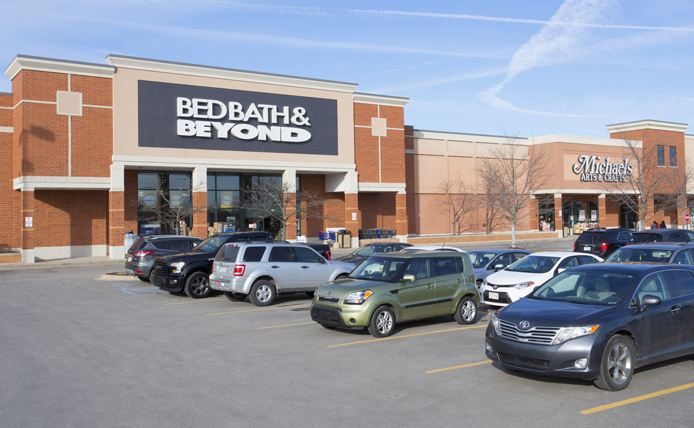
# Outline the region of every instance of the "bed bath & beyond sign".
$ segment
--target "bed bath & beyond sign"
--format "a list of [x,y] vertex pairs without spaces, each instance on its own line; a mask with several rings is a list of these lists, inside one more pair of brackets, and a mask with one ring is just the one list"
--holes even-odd
[[582,155],[578,157],[578,163],[574,164],[572,169],[575,174],[580,174],[580,181],[585,182],[627,182],[627,176],[632,175],[633,165],[628,162],[628,158],[623,159],[623,163],[610,163],[610,159],[608,156],[602,163],[599,156]]

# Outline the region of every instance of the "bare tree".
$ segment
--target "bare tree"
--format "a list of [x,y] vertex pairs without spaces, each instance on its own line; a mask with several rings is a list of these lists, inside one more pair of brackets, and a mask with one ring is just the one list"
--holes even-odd
[[667,178],[669,182],[669,187],[673,193],[669,195],[670,200],[667,205],[676,208],[679,214],[678,219],[678,224],[683,226],[683,228],[687,228],[687,224],[685,220],[685,214],[689,209],[688,190],[692,185],[694,181],[694,171],[691,167],[692,163],[691,158],[686,158],[682,165],[677,165],[677,168],[669,168],[667,172]]
[[453,233],[461,233],[465,229],[462,220],[471,212],[476,208],[476,197],[468,192],[465,183],[458,172],[456,178],[442,181],[438,189],[439,195],[435,201],[434,204],[441,213],[447,214],[452,222]]
[[155,217],[159,223],[167,225],[168,229],[172,231],[176,234],[180,234],[180,226],[182,222],[187,221],[196,213],[209,211],[209,207],[195,207],[193,203],[193,193],[200,191],[207,190],[206,186],[202,184],[193,186],[190,179],[185,179],[175,188],[171,188],[168,182],[160,180],[148,190],[142,190],[138,192],[138,203],[141,207],[138,220],[151,220]]
[[534,150],[532,145],[525,144],[523,140],[517,137],[506,137],[506,142],[499,145],[489,151],[490,158],[481,161],[480,176],[482,184],[488,191],[488,200],[494,210],[498,212],[511,224],[512,234],[512,247],[516,248],[516,223],[529,215],[529,204],[531,200],[531,192],[535,189],[542,188],[548,183],[550,176],[545,154],[542,150]]
[[[685,187],[688,179],[658,163],[658,146],[665,147],[669,141],[663,134],[657,134],[655,138],[647,138],[646,129],[639,134],[640,140],[633,139],[634,133],[623,133],[624,152],[619,162],[610,163],[607,157],[601,164],[598,158],[585,156],[580,165],[584,170],[583,174],[593,175],[610,196],[610,199],[626,207],[638,216],[640,225],[636,228],[643,231],[649,222],[655,218],[658,212],[678,206],[677,197],[673,197],[673,180],[677,182],[678,186]],[[652,203],[653,211],[648,209]],[[648,139],[648,144],[642,143]],[[598,172],[603,169],[603,173]]]
[[254,215],[261,219],[272,219],[281,224],[282,239],[286,239],[288,226],[295,225],[302,220],[310,218],[318,218],[330,220],[336,220],[328,216],[328,207],[331,202],[318,193],[310,191],[296,191],[290,183],[283,182],[279,177],[275,179],[258,180],[246,189],[246,196],[240,207],[253,211]]

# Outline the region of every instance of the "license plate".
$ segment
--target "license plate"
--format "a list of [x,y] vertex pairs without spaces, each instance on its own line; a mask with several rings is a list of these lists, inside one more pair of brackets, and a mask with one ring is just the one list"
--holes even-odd
[[489,292],[488,295],[489,299],[492,300],[499,300],[499,294],[496,292]]
[[127,260],[129,262],[133,261],[132,260],[132,256],[129,256]]
[[218,273],[219,272],[222,273],[226,272],[227,269],[226,266],[220,266],[216,269]]
[[588,246],[584,246],[584,251],[589,251],[592,249]]

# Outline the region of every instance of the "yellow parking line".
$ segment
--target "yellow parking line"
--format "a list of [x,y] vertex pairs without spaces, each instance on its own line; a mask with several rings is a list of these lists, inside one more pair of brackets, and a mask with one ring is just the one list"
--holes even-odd
[[411,334],[408,335],[394,336],[383,338],[362,341],[340,344],[327,346],[327,348],[339,347],[344,346],[375,342],[378,342],[387,340],[398,339],[417,336],[439,333],[471,329],[480,328],[486,328],[488,325],[482,325],[478,326],[473,326],[442,330],[427,332]]
[[274,326],[260,327],[256,329],[268,329],[284,327],[295,326],[311,324],[317,324],[314,321],[308,322],[292,324]]
[[200,300],[202,299],[199,299],[190,301],[183,302],[167,303],[163,305],[179,305],[183,304],[200,303],[212,302],[227,301],[227,299],[214,299],[210,300],[208,299]]
[[456,366],[445,368],[428,371],[426,372],[427,374],[436,373],[452,370],[470,367],[486,364],[493,362],[490,360],[485,360],[487,361],[475,362],[477,363],[472,363]]
[[582,411],[579,413],[586,415],[622,406],[645,400],[680,391],[694,387],[694,383],[690,383],[684,385],[644,395],[602,406],[596,407]]
[[234,311],[216,313],[204,314],[207,315],[217,315],[228,314],[248,312],[263,311],[292,308],[305,307],[311,306],[307,304],[305,305],[300,305],[282,306],[278,307],[264,308],[244,310]]

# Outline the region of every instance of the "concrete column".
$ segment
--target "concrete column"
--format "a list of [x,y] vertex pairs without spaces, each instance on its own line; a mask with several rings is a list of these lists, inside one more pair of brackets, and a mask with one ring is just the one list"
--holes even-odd
[[203,166],[199,166],[194,168],[192,175],[192,200],[194,212],[193,213],[193,219],[192,232],[193,236],[205,239],[208,234],[208,210],[207,187],[207,167]]
[[554,211],[555,231],[563,231],[562,205],[562,194],[557,192],[554,196]]
[[407,236],[408,232],[407,200],[405,191],[404,192],[396,194],[396,234],[399,236]]
[[358,193],[345,193],[345,205],[344,220],[345,228],[351,231],[354,238],[358,238],[358,230],[361,229],[361,212],[359,209],[359,198]]
[[598,212],[599,226],[604,228],[610,226],[607,215],[606,195],[601,193],[598,197]]
[[123,259],[125,254],[124,243],[124,222],[125,218],[124,201],[125,180],[124,165],[120,164],[111,164],[111,188],[109,192],[109,210],[108,223],[109,235],[108,239],[109,251],[109,259]]
[[[21,238],[22,263],[35,263],[34,247],[34,232],[36,219],[34,215],[34,191],[21,191],[22,215],[21,233],[20,240]],[[28,221],[31,221],[31,226],[26,225]]]

